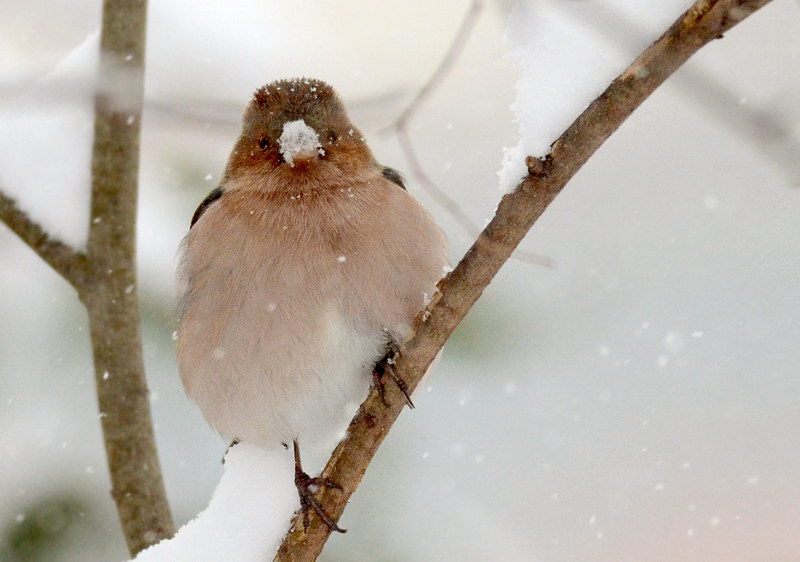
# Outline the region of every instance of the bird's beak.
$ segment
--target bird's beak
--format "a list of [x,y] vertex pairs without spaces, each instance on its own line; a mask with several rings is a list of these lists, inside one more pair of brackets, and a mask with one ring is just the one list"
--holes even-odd
[[288,122],[284,124],[282,133],[278,140],[280,151],[284,159],[292,168],[299,163],[307,163],[308,161],[320,158],[324,153],[318,134],[313,128],[306,124],[304,120],[300,119],[299,120]]
[[290,163],[291,166],[295,166],[304,164],[310,161],[318,159],[325,152],[321,148],[317,150],[303,150],[295,154],[293,158],[293,163]]

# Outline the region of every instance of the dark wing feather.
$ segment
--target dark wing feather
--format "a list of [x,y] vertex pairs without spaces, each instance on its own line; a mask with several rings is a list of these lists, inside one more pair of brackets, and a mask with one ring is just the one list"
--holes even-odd
[[383,167],[382,172],[383,177],[388,180],[397,185],[402,189],[407,191],[400,173],[394,169],[389,167]]
[[212,191],[209,194],[201,203],[198,207],[193,215],[190,226],[190,230],[210,205],[220,198],[223,195],[224,191],[221,187],[217,187]]

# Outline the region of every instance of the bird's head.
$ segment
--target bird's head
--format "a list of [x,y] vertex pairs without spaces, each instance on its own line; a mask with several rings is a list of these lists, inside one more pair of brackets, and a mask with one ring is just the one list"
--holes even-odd
[[316,79],[301,78],[288,80],[280,80],[266,85],[255,92],[244,114],[242,132],[232,152],[225,175],[232,180],[238,177],[271,177],[274,181],[267,182],[273,187],[288,182],[293,188],[300,184],[312,184],[346,176],[372,163],[373,157],[361,134],[350,121],[342,103],[335,91],[326,83]]

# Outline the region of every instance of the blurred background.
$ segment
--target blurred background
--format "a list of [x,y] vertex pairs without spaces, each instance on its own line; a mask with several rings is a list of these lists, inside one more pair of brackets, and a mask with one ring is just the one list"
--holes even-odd
[[[514,259],[505,266],[446,347],[442,362],[412,411],[403,413],[342,519],[349,532],[331,539],[321,560],[782,561],[800,560],[800,124],[800,2],[777,0],[696,56],[648,100],[579,173],[531,231],[522,249],[551,258],[550,268]],[[276,78],[304,75],[326,79],[338,89],[379,160],[406,173],[410,191],[428,207],[449,235],[454,262],[474,238],[414,175],[396,134],[386,131],[430,76],[449,47],[471,3],[464,1],[376,3],[354,1],[274,3],[244,0],[234,3],[150,2],[141,164],[139,256],[145,354],[160,453],[170,500],[179,524],[203,510],[220,475],[225,446],[186,398],[178,380],[172,339],[176,250],[197,204],[215,187],[239,128],[240,113],[255,88]],[[127,558],[110,494],[95,397],[86,315],[70,287],[9,232],[0,225],[0,560],[99,561]],[[99,1],[4,0],[0,29],[0,186],[48,228],[75,245],[86,239],[93,80],[100,12]],[[519,77],[502,44],[510,3],[486,1],[453,69],[408,123],[408,133],[422,169],[478,227],[491,217],[500,195],[496,182],[504,147],[516,145],[519,133],[510,107]],[[637,33],[637,23],[610,9],[595,28],[618,46]]]

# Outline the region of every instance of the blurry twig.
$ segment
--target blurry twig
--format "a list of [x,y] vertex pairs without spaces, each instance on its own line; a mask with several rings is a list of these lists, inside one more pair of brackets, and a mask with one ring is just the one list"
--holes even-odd
[[748,104],[746,99],[734,96],[729,87],[697,67],[689,66],[677,78],[677,85],[709,114],[717,118],[718,122],[740,136],[782,171],[786,179],[795,187],[800,187],[800,142],[793,133],[789,119],[755,104]]
[[427,82],[421,87],[408,105],[387,129],[396,129],[405,128],[408,122],[421,104],[439,85],[444,79],[462,52],[477,22],[480,13],[483,8],[483,2],[479,0],[473,0],[447,52]]
[[[446,341],[530,229],[574,175],[636,108],[691,56],[707,43],[717,38],[770,0],[698,0],[654,43],[638,56],[629,67],[608,86],[552,145],[550,154],[544,159],[526,158],[529,172],[513,191],[504,195],[493,218],[455,268],[438,283],[438,290],[426,308],[416,317],[412,337],[402,344],[393,369],[412,393]],[[406,403],[402,391],[388,384],[383,395],[374,387],[353,419],[343,440],[337,446],[320,477],[340,484],[338,488],[324,488],[316,498],[334,521],[338,521],[379,447]],[[279,562],[314,561],[319,556],[331,532],[331,528],[312,512],[309,527],[303,526],[302,517],[298,512],[274,559]]]
[[[240,130],[242,114],[241,101],[210,96],[203,92],[179,96],[148,93],[144,100],[144,109],[152,128],[162,127],[173,132],[177,129],[191,131],[194,135],[200,127],[226,137],[232,136]],[[0,83],[0,104],[11,103],[30,94],[37,87],[46,87],[49,94],[47,98],[38,98],[36,107],[26,106],[25,111],[63,109],[85,103],[87,83],[83,77],[54,77],[46,74],[21,86]],[[405,92],[399,89],[392,89],[347,100],[348,109],[359,116],[358,122],[366,128],[375,129],[377,115],[384,115],[387,107],[394,106],[403,99]],[[98,92],[95,87],[91,93]]]
[[[481,229],[451,197],[431,180],[422,167],[418,159],[406,126],[396,128],[396,135],[410,167],[412,174],[420,185],[425,188],[431,197],[455,219],[470,236],[477,236]],[[523,262],[546,267],[554,267],[554,260],[550,257],[541,255],[516,248],[512,258]]]
[[[461,54],[478,20],[483,4],[482,0],[473,0],[449,48],[429,79],[418,91],[406,107],[391,124],[382,131],[394,133],[397,137],[403,153],[411,169],[411,173],[418,183],[431,195],[434,200],[452,216],[469,235],[474,237],[480,232],[480,228],[466,213],[455,200],[433,182],[424,169],[416,154],[408,129],[408,124],[421,105],[443,81]],[[547,267],[553,267],[553,258],[521,250],[516,250],[514,256],[516,260]]]
[[[788,120],[768,109],[752,104],[731,92],[730,87],[697,64],[689,63],[672,79],[675,85],[721,124],[735,132],[781,169],[792,184],[800,187],[800,142],[795,137]],[[639,44],[642,32],[638,23],[627,17],[617,9],[609,6],[595,11],[591,23],[612,43],[634,53],[634,45]]]

